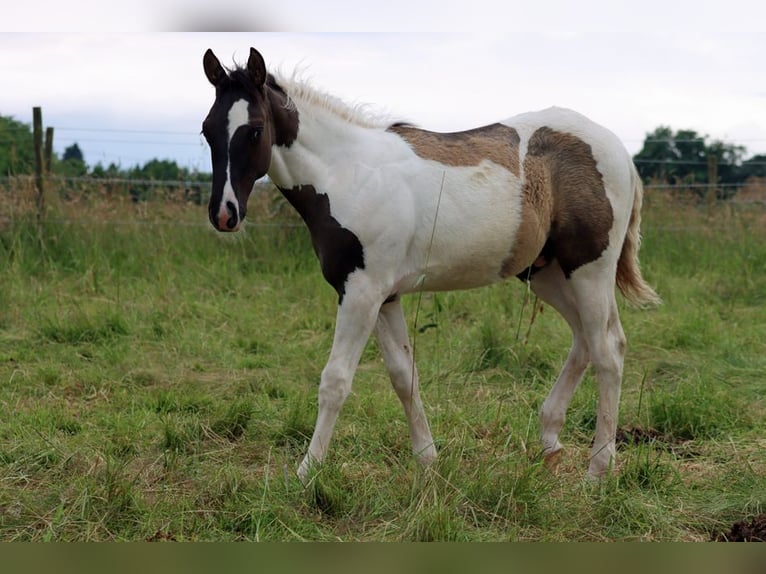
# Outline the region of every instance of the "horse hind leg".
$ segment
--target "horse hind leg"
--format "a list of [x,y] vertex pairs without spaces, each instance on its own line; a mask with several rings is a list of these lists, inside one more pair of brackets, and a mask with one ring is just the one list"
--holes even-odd
[[543,447],[543,452],[547,466],[552,469],[556,467],[560,459],[562,445],[559,440],[559,436],[565,422],[567,409],[589,363],[589,353],[574,293],[558,262],[554,262],[531,277],[531,287],[537,296],[557,310],[568,323],[573,335],[572,347],[556,381],[540,410],[540,434]]
[[594,478],[604,477],[615,465],[615,443],[626,343],[626,339],[621,324],[615,296],[614,269],[592,263],[575,273],[571,279],[571,285],[577,302],[584,335],[598,386],[598,401],[595,437],[591,451],[588,475]]
[[382,306],[379,313],[375,331],[392,385],[403,406],[410,430],[413,453],[418,461],[425,466],[431,464],[437,456],[428,422],[419,393],[418,376],[408,336],[406,322],[400,302],[395,300]]

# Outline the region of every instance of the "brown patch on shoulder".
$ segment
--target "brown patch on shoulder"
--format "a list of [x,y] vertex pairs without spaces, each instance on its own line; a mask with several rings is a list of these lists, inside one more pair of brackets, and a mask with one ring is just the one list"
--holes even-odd
[[612,207],[606,195],[602,175],[598,170],[590,145],[573,135],[542,126],[531,136],[524,162],[524,174],[522,220],[511,255],[504,263],[500,273],[505,277],[514,274],[525,280],[538,268],[531,264],[541,257],[547,262],[557,259],[567,279],[575,269],[599,258],[609,244],[608,235],[613,223]]
[[486,159],[506,168],[519,178],[520,172],[519,147],[520,137],[514,128],[497,123],[467,131],[448,133],[432,132],[406,125],[397,124],[389,127],[388,131],[395,133],[407,141],[418,156],[452,166],[474,166]]

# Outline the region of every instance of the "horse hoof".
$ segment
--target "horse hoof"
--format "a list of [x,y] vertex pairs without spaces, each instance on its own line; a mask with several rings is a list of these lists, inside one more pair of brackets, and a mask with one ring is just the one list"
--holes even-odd
[[556,471],[561,461],[563,449],[559,448],[559,449],[544,454],[544,463],[546,467],[549,471],[554,472]]

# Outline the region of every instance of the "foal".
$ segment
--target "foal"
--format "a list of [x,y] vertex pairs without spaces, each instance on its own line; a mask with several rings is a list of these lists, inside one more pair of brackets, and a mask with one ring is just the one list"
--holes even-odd
[[556,108],[524,114],[494,124],[458,133],[432,133],[407,124],[382,122],[300,82],[268,73],[261,53],[251,48],[246,67],[226,71],[210,49],[203,56],[204,73],[217,92],[202,129],[212,151],[213,179],[208,218],[220,232],[240,229],[255,180],[267,174],[305,221],[324,277],[339,295],[333,347],[320,379],[318,417],[307,453],[297,472],[305,483],[311,467],[324,459],[339,412],[351,389],[353,376],[368,338],[374,331],[394,388],[407,416],[414,454],[422,464],[430,464],[437,455],[421,399],[400,296],[411,292],[462,289],[482,286],[514,276],[529,282],[536,295],[560,312],[572,330],[573,344],[559,377],[541,409],[541,438],[546,459],[555,459],[562,448],[559,438],[568,404],[589,363],[594,366],[599,392],[597,423],[588,472],[593,477],[603,476],[614,462],[616,425],[626,342],[615,298],[615,285],[636,305],[660,302],[657,294],[643,281],[637,262],[642,186],[630,156],[614,134],[573,111]]

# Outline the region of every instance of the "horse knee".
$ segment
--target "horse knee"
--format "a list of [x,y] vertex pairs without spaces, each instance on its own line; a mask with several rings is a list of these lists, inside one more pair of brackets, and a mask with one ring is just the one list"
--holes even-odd
[[318,396],[320,406],[340,408],[350,393],[351,389],[351,376],[346,370],[333,365],[328,364],[322,372]]

